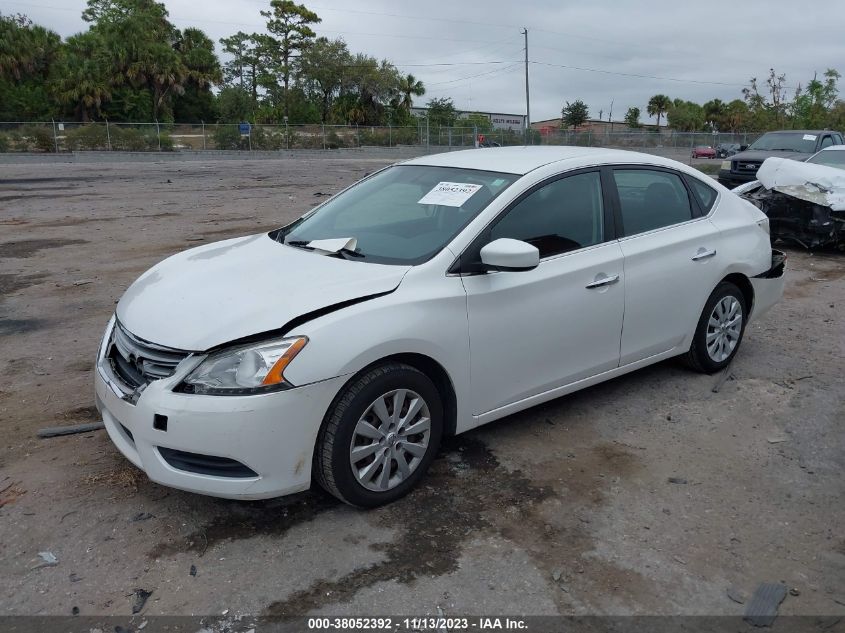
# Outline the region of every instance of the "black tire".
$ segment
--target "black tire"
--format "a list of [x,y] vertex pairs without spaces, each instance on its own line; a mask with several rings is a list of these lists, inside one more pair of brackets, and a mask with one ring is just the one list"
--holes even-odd
[[[691,346],[684,359],[688,366],[697,371],[710,374],[723,369],[733,360],[741,345],[748,316],[748,309],[744,295],[735,284],[728,282],[721,282],[712,292],[705,305],[697,325]],[[710,357],[707,347],[708,322],[715,308],[725,297],[732,297],[738,301],[742,312],[742,321],[738,339],[734,348],[726,358],[718,361]]]
[[[437,453],[443,430],[443,410],[442,399],[433,382],[424,374],[415,368],[402,363],[390,362],[370,369],[351,380],[338,394],[327,412],[316,442],[313,472],[317,483],[332,495],[350,505],[369,508],[387,504],[400,498],[412,490],[424,475]],[[397,389],[409,389],[419,394],[428,406],[431,421],[428,448],[419,463],[407,478],[391,489],[377,492],[366,488],[353,476],[351,460],[349,453],[356,425],[369,406],[379,397]]]

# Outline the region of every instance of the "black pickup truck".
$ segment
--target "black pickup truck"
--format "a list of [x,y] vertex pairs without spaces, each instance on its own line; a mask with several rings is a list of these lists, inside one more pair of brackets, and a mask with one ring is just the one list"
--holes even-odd
[[755,180],[757,171],[765,159],[774,156],[801,161],[805,160],[814,153],[828,146],[843,144],[843,136],[838,132],[827,130],[788,130],[768,132],[748,147],[722,162],[717,181],[730,188]]

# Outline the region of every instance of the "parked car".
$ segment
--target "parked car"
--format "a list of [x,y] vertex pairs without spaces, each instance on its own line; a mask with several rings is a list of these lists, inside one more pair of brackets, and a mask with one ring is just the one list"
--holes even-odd
[[653,155],[582,147],[514,147],[462,151],[417,158],[374,173],[281,229],[196,247],[168,258],[142,275],[122,296],[105,331],[96,360],[96,403],[116,448],[157,483],[200,493],[239,499],[266,498],[306,490],[313,479],[343,502],[368,507],[396,500],[420,482],[443,438],[674,356],[683,356],[697,371],[718,372],[734,359],[748,323],[769,309],[782,295],[784,260],[770,248],[767,218],[757,209],[690,167]]
[[697,146],[692,149],[691,158],[715,158],[717,153],[715,149],[709,146]]
[[806,160],[807,163],[817,164],[836,168],[845,169],[845,145],[832,145],[821,150]]
[[718,158],[726,158],[732,156],[741,151],[741,145],[736,143],[730,143],[726,144],[720,144],[716,146],[716,153]]
[[766,158],[777,157],[802,161],[825,147],[843,144],[842,133],[826,130],[786,130],[766,133],[745,150],[722,162],[717,180],[726,187],[731,188],[757,179],[757,171]]

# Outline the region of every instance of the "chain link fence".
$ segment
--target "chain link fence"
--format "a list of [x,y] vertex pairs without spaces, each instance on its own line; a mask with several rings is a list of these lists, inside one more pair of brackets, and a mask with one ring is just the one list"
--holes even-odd
[[339,126],[317,124],[287,125],[124,123],[28,122],[0,122],[0,152],[31,152],[52,153],[90,151],[157,152],[200,151],[261,151],[337,149],[371,147],[407,147],[462,148],[476,147],[479,141],[485,146],[536,145],[567,145],[621,148],[652,152],[690,150],[697,146],[715,147],[720,144],[747,145],[755,139],[756,135],[732,134],[656,132],[648,130],[600,131],[579,132],[563,130],[543,131],[531,130],[527,136],[522,131],[500,130],[479,133],[476,128],[430,126],[423,120],[418,125],[409,127]]

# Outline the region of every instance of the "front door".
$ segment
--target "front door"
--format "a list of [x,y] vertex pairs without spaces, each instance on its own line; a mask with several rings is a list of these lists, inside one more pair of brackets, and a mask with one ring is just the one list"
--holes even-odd
[[600,172],[596,170],[576,173],[539,185],[523,196],[486,231],[482,240],[484,244],[499,238],[519,239],[535,245],[540,251],[541,263],[534,270],[514,272],[490,272],[462,277],[466,289],[470,337],[472,408],[473,415],[481,415],[549,390],[617,367],[624,305],[623,255],[617,240],[606,241],[607,224]]

